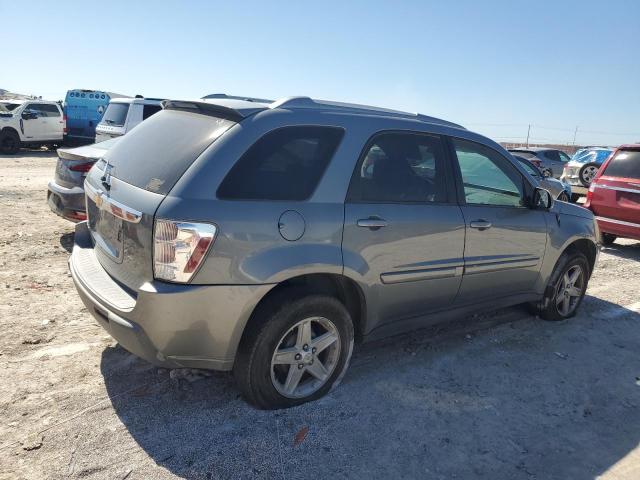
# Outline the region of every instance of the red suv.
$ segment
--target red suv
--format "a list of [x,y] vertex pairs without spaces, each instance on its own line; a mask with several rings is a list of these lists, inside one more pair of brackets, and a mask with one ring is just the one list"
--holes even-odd
[[590,209],[596,217],[602,235],[601,242],[606,245],[610,244],[618,237],[630,238],[640,240],[640,144],[624,145],[615,150],[609,158],[598,171],[591,184],[588,192],[585,207]]

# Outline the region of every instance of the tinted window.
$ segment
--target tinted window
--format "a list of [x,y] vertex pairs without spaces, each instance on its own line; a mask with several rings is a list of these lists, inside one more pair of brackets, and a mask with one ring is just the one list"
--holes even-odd
[[[164,111],[142,123],[129,133],[121,137],[117,143],[103,156],[112,166],[112,175],[130,184],[146,190],[162,194],[166,194],[198,156],[216,139],[232,126],[234,122],[210,116],[176,111]],[[105,161],[98,162],[98,168],[103,170]]]
[[453,141],[462,177],[466,203],[473,204],[504,206],[523,206],[523,180],[521,176],[509,161],[493,149],[477,143],[459,139],[454,139]]
[[124,126],[129,108],[129,104],[125,103],[110,103],[107,108],[101,121],[108,125],[113,126]]
[[57,106],[52,104],[44,104],[40,105],[40,107],[44,117],[45,114],[47,117],[60,117],[60,113]]
[[26,106],[25,111],[27,111],[35,113],[40,117],[45,117],[47,116],[47,112],[43,110],[44,105],[40,104],[32,103]]
[[603,174],[607,176],[636,179],[640,179],[640,151],[623,150],[619,152],[612,158]]
[[355,171],[349,191],[349,201],[376,202],[444,202],[446,198],[445,177],[443,172],[444,158],[444,150],[441,139],[435,136],[407,133],[385,133],[376,136],[368,146]]
[[558,151],[544,151],[543,154],[546,158],[552,161],[557,161],[557,162],[561,161],[561,159]]
[[143,120],[147,119],[148,118],[159,111],[163,108],[159,105],[143,105]]
[[223,181],[217,193],[219,198],[228,199],[298,200],[305,200],[311,196],[335,151],[344,133],[342,129],[331,127],[301,126],[281,128],[268,133],[256,142],[237,162]]
[[562,162],[566,162],[570,161],[571,158],[565,152],[559,151],[558,153]]

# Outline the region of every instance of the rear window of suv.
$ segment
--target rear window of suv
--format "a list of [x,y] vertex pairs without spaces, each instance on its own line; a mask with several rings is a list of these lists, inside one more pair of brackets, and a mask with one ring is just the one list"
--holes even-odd
[[610,161],[602,175],[608,176],[624,178],[640,179],[640,151],[630,150],[622,150],[617,153]]
[[189,167],[210,144],[226,132],[236,122],[211,116],[172,110],[166,110],[159,112],[140,124],[132,131],[121,137],[118,143],[111,148],[96,167],[103,171],[107,160],[111,166],[111,174],[122,181],[152,192],[166,195]]
[[342,128],[317,126],[292,126],[276,129],[266,134],[254,144],[249,149],[237,162],[224,179],[217,192],[218,198],[233,200],[306,200],[311,196],[344,135]]
[[129,108],[129,103],[110,103],[107,108],[102,119],[105,124],[112,126],[124,126]]

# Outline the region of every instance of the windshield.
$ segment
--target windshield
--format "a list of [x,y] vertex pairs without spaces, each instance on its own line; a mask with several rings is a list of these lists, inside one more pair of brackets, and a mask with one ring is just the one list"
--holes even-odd
[[236,123],[212,116],[164,109],[143,122],[126,135],[120,138],[119,142],[106,152],[103,159],[98,163],[97,168],[103,171],[108,160],[111,169],[111,174],[122,181],[151,192],[166,195],[187,169],[206,148]]
[[572,161],[580,163],[589,163],[593,162],[598,163],[602,163],[608,158],[612,151],[607,149],[580,149],[575,153],[571,159]]
[[15,103],[1,102],[0,103],[0,112],[10,112],[16,109],[20,104]]
[[126,121],[129,105],[128,103],[110,103],[107,108],[101,122],[111,126],[124,126]]

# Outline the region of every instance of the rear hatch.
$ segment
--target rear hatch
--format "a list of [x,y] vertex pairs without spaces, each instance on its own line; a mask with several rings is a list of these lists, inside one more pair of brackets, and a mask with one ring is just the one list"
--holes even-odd
[[640,223],[640,149],[620,149],[606,165],[601,175],[592,184],[593,194],[590,207],[596,216],[609,218],[625,222]]
[[98,161],[87,177],[85,184],[87,203],[88,225],[95,247],[96,256],[107,272],[117,281],[132,291],[138,290],[141,285],[153,279],[153,229],[154,215],[159,205],[177,181],[203,151],[233,125],[233,121],[209,115],[177,110],[163,110],[139,125],[136,129],[125,136]]

